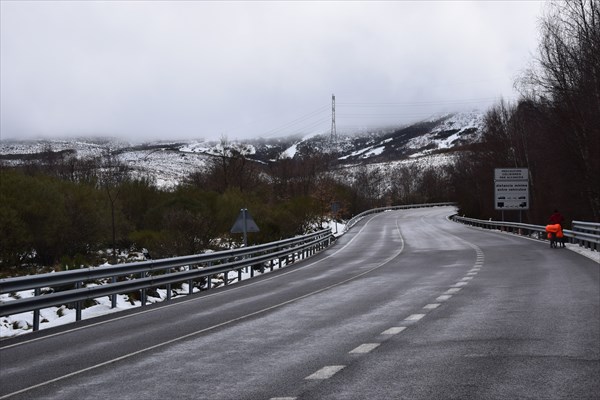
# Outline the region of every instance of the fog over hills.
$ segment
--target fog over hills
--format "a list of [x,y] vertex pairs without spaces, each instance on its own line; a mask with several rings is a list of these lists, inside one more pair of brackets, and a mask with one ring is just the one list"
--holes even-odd
[[421,163],[428,165],[448,164],[452,159],[452,155],[480,138],[483,122],[483,113],[478,111],[448,114],[422,121],[408,126],[368,131],[351,135],[307,134],[281,138],[255,139],[240,141],[228,141],[224,139],[217,141],[194,140],[172,141],[154,141],[141,144],[133,144],[113,138],[46,139],[40,140],[0,140],[0,162],[6,166],[15,166],[42,159],[50,154],[81,158],[100,157],[109,152],[115,154],[138,175],[150,177],[158,187],[171,188],[180,183],[188,174],[203,168],[210,157],[227,156],[233,151],[259,163],[271,163],[284,158],[301,158],[320,152],[336,152],[340,167],[350,167],[367,164]]

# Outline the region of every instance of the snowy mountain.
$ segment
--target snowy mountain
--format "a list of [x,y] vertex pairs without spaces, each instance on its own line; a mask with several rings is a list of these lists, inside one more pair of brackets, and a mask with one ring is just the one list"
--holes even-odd
[[113,138],[89,139],[10,141],[0,140],[0,163],[8,166],[43,160],[49,156],[73,156],[79,158],[100,157],[108,152],[115,154],[137,174],[151,178],[159,187],[169,188],[178,184],[190,173],[203,168],[211,157],[238,154],[261,163],[268,163],[287,158],[303,157],[334,150],[340,163],[344,165],[373,164],[420,161],[430,163],[446,163],[453,158],[447,154],[458,151],[465,146],[479,140],[483,124],[483,113],[479,112],[449,114],[403,127],[350,135],[337,136],[335,144],[329,135],[310,134],[303,136],[268,139],[254,139],[243,141],[214,141],[194,140],[153,142],[135,145]]

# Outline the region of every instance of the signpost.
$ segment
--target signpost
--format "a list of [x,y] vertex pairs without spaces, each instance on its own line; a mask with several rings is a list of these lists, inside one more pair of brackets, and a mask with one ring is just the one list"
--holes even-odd
[[259,229],[248,210],[244,208],[240,210],[238,217],[230,231],[232,233],[243,233],[243,239],[245,248],[247,245],[247,232],[259,232]]
[[333,219],[335,223],[335,231],[336,235],[338,233],[337,222],[338,213],[339,213],[341,206],[339,202],[332,202],[331,204],[331,208],[333,216]]
[[495,168],[494,181],[495,191],[494,200],[495,210],[502,210],[502,218],[504,221],[504,210],[518,210],[520,214],[519,220],[521,220],[521,211],[529,209],[529,189],[528,168]]

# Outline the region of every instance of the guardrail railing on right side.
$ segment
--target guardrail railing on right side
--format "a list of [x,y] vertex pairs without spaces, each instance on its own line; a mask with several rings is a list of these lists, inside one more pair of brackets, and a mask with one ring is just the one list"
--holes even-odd
[[351,218],[347,223],[344,232],[348,231],[350,229],[363,218],[368,215],[383,212],[385,211],[400,210],[418,208],[422,208],[444,206],[454,206],[458,203],[452,202],[444,202],[442,203],[433,203],[415,204],[395,206],[384,207],[371,209],[363,212]]
[[[546,235],[545,226],[525,224],[521,223],[495,221],[489,220],[481,220],[453,215],[451,219],[458,222],[487,229],[496,229],[526,236],[534,236],[541,240],[546,240]],[[580,221],[573,221],[573,230],[563,230],[564,235],[570,243],[576,244],[596,251],[600,251],[600,224]]]

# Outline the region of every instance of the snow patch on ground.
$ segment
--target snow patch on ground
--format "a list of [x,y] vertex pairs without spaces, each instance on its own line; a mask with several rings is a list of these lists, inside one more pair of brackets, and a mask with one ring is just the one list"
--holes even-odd
[[297,151],[298,142],[287,149],[282,153],[282,156],[285,158],[289,158],[293,159],[297,153],[298,149]]
[[205,169],[207,160],[210,156],[204,154],[190,153],[184,153],[168,149],[161,149],[156,151],[148,152],[131,151],[120,154],[119,158],[131,168],[138,177],[148,177],[155,183],[157,187],[164,189],[172,189],[185,180],[185,179],[191,172]]
[[[452,148],[459,139],[467,140],[470,142],[479,141],[484,123],[484,115],[480,112],[468,112],[455,114],[441,122],[427,134],[416,137],[412,139],[407,143],[407,147],[413,149],[420,149],[427,146],[432,147],[432,149],[423,151],[412,155],[411,157],[421,157],[430,153],[435,150]],[[445,138],[443,133],[455,131]]]
[[[117,295],[117,304],[116,308],[111,308],[111,298],[106,296],[94,299],[96,304],[82,310],[82,319],[84,320],[133,308],[141,307],[141,302],[137,300],[133,301],[126,295]],[[26,312],[5,317],[0,317],[0,338],[12,337],[32,332],[33,320],[33,312]],[[76,321],[76,310],[62,306],[60,307],[51,307],[40,310],[40,330],[71,323]],[[345,223],[330,220],[324,220],[318,229],[330,229],[335,237],[341,236],[345,230]],[[0,303],[12,301],[16,298],[27,298],[35,296],[33,289],[12,294],[0,294]],[[147,304],[166,301],[168,292],[164,289],[156,289],[158,297],[147,296]],[[251,272],[249,268],[241,269],[241,280],[250,279],[252,275],[257,276],[271,272],[267,267],[262,273],[257,270]],[[173,287],[172,298],[188,295],[190,286],[186,283],[182,283],[178,288]],[[213,278],[211,290],[216,290],[223,285],[223,279]],[[228,284],[238,283],[238,272],[229,272],[229,279],[236,278]],[[193,287],[193,293],[200,292],[199,288]],[[97,285],[91,283],[85,286],[89,287]],[[278,268],[277,260],[274,267]]]

